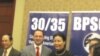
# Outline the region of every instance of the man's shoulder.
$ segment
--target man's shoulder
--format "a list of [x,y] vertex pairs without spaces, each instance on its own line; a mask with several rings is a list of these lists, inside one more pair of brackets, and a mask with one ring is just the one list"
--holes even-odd
[[31,45],[27,45],[27,46],[22,49],[25,50],[29,50],[33,48],[35,46]]
[[16,53],[20,53],[21,52],[16,49],[14,48],[13,47],[11,51]]
[[10,54],[10,56],[14,55],[15,56],[20,56],[21,52],[14,48],[12,48]]
[[4,49],[2,48],[0,48],[0,53],[3,52]]
[[1,48],[0,46],[0,50],[3,50],[2,46]]
[[44,45],[43,44],[43,48],[47,49],[51,49],[50,48]]
[[43,49],[51,52],[51,49],[48,47],[43,45]]

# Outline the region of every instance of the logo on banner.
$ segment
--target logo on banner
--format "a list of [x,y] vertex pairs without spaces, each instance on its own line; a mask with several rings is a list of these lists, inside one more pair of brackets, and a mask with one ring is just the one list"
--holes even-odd
[[90,12],[86,11],[88,12],[80,11],[76,11],[78,12],[74,11],[72,14],[72,25],[71,36],[71,40],[70,49],[73,53],[75,56],[88,56],[90,52],[90,47],[94,44],[96,44],[98,39],[100,39],[100,13],[98,12]]

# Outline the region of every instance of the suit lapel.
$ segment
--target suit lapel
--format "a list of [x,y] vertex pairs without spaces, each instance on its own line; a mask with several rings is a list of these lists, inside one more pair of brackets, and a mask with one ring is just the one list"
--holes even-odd
[[41,56],[46,56],[43,54],[45,54],[44,50],[45,51],[44,45],[43,47],[42,45]]
[[30,48],[31,49],[30,52],[32,55],[33,56],[35,56],[35,48],[33,44]]
[[12,48],[9,54],[9,56],[13,56],[14,49]]

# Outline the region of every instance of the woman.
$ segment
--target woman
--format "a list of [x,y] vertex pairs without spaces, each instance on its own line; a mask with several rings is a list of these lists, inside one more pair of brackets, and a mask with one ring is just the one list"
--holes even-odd
[[62,33],[58,33],[54,35],[53,38],[54,38],[53,41],[55,49],[55,51],[51,51],[53,52],[49,55],[51,56],[72,56],[71,52],[67,51],[66,48],[66,38]]

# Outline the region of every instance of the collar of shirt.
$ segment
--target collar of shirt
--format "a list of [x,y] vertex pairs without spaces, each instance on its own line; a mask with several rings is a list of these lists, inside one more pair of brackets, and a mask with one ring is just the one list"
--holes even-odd
[[36,47],[39,47],[39,52],[41,56],[42,48],[43,45],[42,44],[38,46],[34,43],[35,51],[36,53]]

